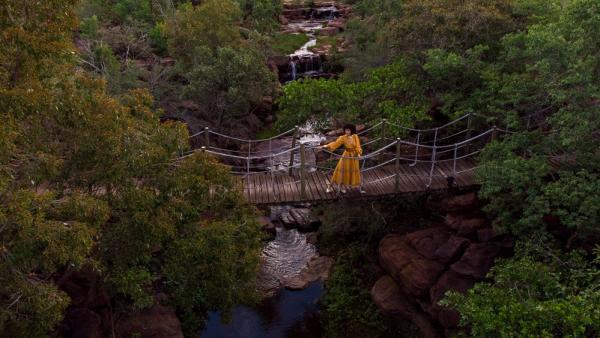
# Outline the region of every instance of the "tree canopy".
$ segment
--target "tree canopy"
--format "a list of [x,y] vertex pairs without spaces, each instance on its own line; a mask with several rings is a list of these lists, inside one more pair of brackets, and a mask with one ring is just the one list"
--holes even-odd
[[71,34],[75,26],[74,1],[58,0],[38,3],[11,1],[0,11],[0,57],[0,103],[3,107],[0,133],[0,329],[4,336],[48,337],[61,320],[70,298],[60,288],[59,279],[73,270],[91,269],[101,276],[121,310],[146,308],[154,304],[157,290],[166,292],[189,333],[197,330],[208,310],[227,309],[239,301],[250,300],[262,237],[252,207],[245,204],[227,168],[200,154],[175,160],[189,149],[187,129],[179,123],[161,123],[151,95],[144,89],[125,90],[115,95],[108,94],[105,79],[79,68]]

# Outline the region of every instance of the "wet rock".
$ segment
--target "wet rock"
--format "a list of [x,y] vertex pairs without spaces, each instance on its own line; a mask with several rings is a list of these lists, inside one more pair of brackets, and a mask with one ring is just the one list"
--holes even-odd
[[345,20],[341,19],[338,19],[328,22],[327,26],[330,27],[334,27],[339,29],[337,30],[343,31],[345,28],[346,24]]
[[279,15],[278,20],[279,18],[279,23],[282,25],[287,25],[289,24],[289,20],[283,15]]
[[451,265],[452,270],[461,275],[477,279],[483,279],[489,270],[493,265],[494,261],[499,255],[501,251],[501,247],[494,243],[477,243],[469,246],[469,247],[459,261]]
[[303,269],[299,275],[290,278],[283,281],[283,285],[287,288],[293,290],[299,290],[307,288],[312,283],[319,280],[323,281],[327,280],[334,262],[332,258],[324,256],[317,257],[313,257],[308,263],[307,267]]
[[427,294],[430,288],[436,281],[438,277],[444,270],[445,266],[437,262],[426,259],[414,250],[407,242],[405,236],[393,235],[387,235],[381,242],[379,248],[379,253],[380,263],[389,274],[411,294],[417,296],[422,296]]
[[276,55],[274,56],[273,56],[269,59],[278,67],[287,67],[289,63],[290,59],[288,55]]
[[325,27],[316,32],[319,34],[317,35],[328,36],[334,36],[338,34],[339,32],[339,28],[335,27]]
[[264,216],[260,216],[259,218],[258,216],[258,221],[261,226],[262,230],[269,233],[269,234],[274,235],[276,234],[276,227],[271,221],[269,217]]
[[62,325],[61,332],[63,337],[84,338],[99,338],[103,337],[101,327],[102,321],[100,316],[95,312],[86,308],[69,308],[66,312]]
[[117,337],[128,338],[137,335],[143,338],[184,338],[180,323],[173,309],[165,306],[156,304],[150,308],[132,314],[117,324]]
[[309,232],[314,231],[318,228],[320,224],[320,220],[316,216],[311,213],[310,209],[306,208],[293,208],[288,211],[282,212],[280,216],[280,220],[285,227],[292,228],[296,228],[302,232]]
[[306,241],[311,244],[316,245],[318,241],[318,236],[316,232],[311,232],[306,234]]
[[283,284],[287,289],[294,290],[301,290],[305,289],[309,286],[310,282],[308,279],[301,275],[297,276],[284,280]]
[[460,257],[464,250],[470,243],[468,239],[456,236],[452,236],[444,244],[440,246],[435,250],[434,257],[443,263],[448,263],[453,261]]

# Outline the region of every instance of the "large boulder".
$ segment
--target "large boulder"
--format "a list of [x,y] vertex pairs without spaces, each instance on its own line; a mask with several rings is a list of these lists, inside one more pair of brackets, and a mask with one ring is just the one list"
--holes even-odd
[[433,338],[440,336],[431,320],[415,306],[401,290],[393,279],[390,276],[386,275],[379,279],[371,289],[371,295],[375,303],[382,313],[393,316],[397,316],[405,318],[413,322],[421,331],[424,337]]
[[259,224],[261,225],[261,229],[266,232],[272,235],[276,235],[276,227],[273,223],[269,217],[263,216],[259,216],[258,219]]
[[117,336],[121,338],[129,338],[136,335],[142,338],[184,338],[180,323],[173,309],[159,304],[156,304],[150,308],[133,313],[117,324]]
[[463,276],[478,279],[483,279],[489,270],[493,265],[495,259],[501,254],[502,248],[497,244],[492,242],[490,243],[479,243],[470,245],[465,252],[459,261],[451,265],[451,269],[455,272]]
[[288,228],[296,228],[302,232],[311,232],[317,230],[321,223],[318,217],[317,217],[307,208],[293,208],[283,212],[280,215],[280,220],[282,224]]
[[431,288],[430,293],[430,299],[432,304],[436,305],[444,296],[447,291],[455,291],[459,292],[464,293],[469,289],[475,284],[475,280],[461,275],[451,270],[445,272],[439,279],[435,285]]
[[449,233],[445,228],[439,227],[433,227],[435,228],[430,228],[413,232],[406,235],[406,238],[409,244],[421,255],[428,259],[435,259],[435,250],[447,241],[449,237]]
[[478,198],[476,192],[470,192],[468,193],[450,197],[445,199],[442,203],[442,207],[444,211],[448,212],[467,211],[476,209],[480,207],[481,203]]
[[448,213],[445,218],[445,224],[450,228],[456,231],[458,235],[464,236],[474,234],[480,229],[484,228],[488,223],[486,219],[482,217],[468,217],[462,214],[454,213]]
[[462,254],[464,250],[470,243],[468,239],[456,236],[452,236],[442,245],[437,247],[434,253],[434,257],[441,262],[446,264],[455,261]]
[[382,239],[379,248],[379,258],[381,264],[400,285],[409,293],[416,296],[423,296],[427,294],[430,287],[434,284],[441,273],[445,270],[445,266],[435,261],[429,260],[424,257],[414,250],[407,242],[406,237],[397,235],[388,235]]
[[291,278],[284,280],[283,285],[287,288],[293,290],[301,290],[307,288],[311,283],[319,280],[322,281],[326,281],[329,277],[334,262],[332,258],[324,256],[312,257],[306,267],[302,270],[300,274]]
[[389,275],[386,275],[377,280],[371,290],[371,294],[374,301],[382,313],[389,315],[402,316],[400,317],[410,318],[415,311],[417,310],[404,293],[400,289],[397,284]]

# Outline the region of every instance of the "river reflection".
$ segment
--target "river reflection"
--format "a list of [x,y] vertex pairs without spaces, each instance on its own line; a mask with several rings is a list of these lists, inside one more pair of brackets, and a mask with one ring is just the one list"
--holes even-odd
[[254,307],[242,305],[237,306],[233,309],[231,323],[226,324],[222,323],[220,313],[211,311],[206,328],[201,334],[201,338],[316,338],[322,336],[322,330],[318,316],[318,301],[323,292],[323,283],[317,282],[310,285],[307,289],[299,291],[292,291],[284,289],[274,297],[265,299],[262,303]]

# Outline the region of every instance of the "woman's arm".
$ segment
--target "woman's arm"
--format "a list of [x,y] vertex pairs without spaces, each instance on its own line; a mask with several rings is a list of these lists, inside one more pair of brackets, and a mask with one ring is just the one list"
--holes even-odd
[[324,148],[328,148],[330,151],[334,151],[341,146],[344,142],[343,136],[339,136],[336,141],[330,143],[324,146]]

